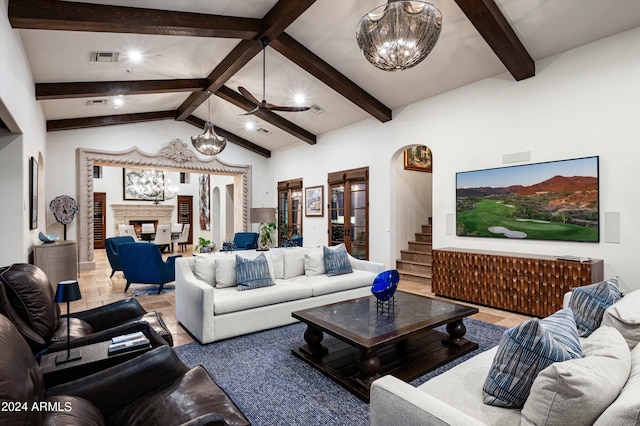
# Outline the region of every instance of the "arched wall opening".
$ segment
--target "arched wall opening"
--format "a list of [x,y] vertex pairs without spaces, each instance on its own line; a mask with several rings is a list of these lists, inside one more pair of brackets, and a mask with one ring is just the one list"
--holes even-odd
[[235,207],[233,217],[233,228],[234,232],[247,230],[249,226],[249,210],[251,202],[251,166],[226,164],[215,158],[208,160],[202,160],[181,140],[175,139],[155,153],[146,153],[135,147],[127,151],[113,152],[80,148],[76,150],[77,189],[78,205],[80,209],[78,216],[78,245],[80,270],[95,269],[93,231],[93,165],[124,167],[141,167],[188,172],[232,176],[234,180],[233,199]]
[[414,170],[405,166],[405,151],[422,144],[404,145],[395,152],[390,159],[390,186],[391,190],[390,209],[390,230],[392,237],[390,242],[393,259],[390,259],[390,265],[395,265],[395,260],[401,257],[401,251],[408,248],[407,242],[416,240],[415,233],[421,232],[421,226],[428,224],[428,219],[432,217],[433,207],[432,203],[433,185],[432,172]]

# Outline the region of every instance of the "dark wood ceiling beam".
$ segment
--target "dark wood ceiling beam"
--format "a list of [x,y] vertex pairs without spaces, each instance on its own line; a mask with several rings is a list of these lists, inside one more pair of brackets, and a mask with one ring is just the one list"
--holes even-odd
[[[312,145],[316,144],[318,138],[314,134],[270,111],[259,110],[254,115],[259,118]],[[226,86],[222,86],[215,94],[217,96],[246,111],[251,111],[257,106],[245,98],[241,94]]]
[[[277,37],[292,23],[313,4],[316,0],[279,0],[265,16],[262,21],[262,30],[259,35],[252,40],[242,40],[212,72],[207,78],[210,83],[206,90],[214,93],[219,89],[234,75],[262,50],[260,39],[265,37],[270,40]],[[196,110],[207,98],[207,94],[194,92],[187,99],[178,109],[176,120],[184,120]]]
[[[212,72],[207,78],[208,83],[206,87],[206,91],[215,92],[258,53],[260,52],[261,46],[259,42],[255,40],[243,40],[232,50]],[[206,92],[194,92],[189,96],[177,110],[176,120],[183,121],[195,111],[201,104],[207,100],[208,96]]]
[[278,38],[271,41],[270,46],[287,58],[308,72],[341,95],[383,123],[392,120],[392,110],[386,106],[323,60],[286,33],[282,33]]
[[509,23],[493,0],[455,0],[463,12],[496,54],[514,78],[518,81],[535,76],[535,63]]
[[261,19],[224,16],[141,8],[46,0],[10,0],[8,8],[9,19],[13,28],[75,31],[127,33],[205,37],[252,39],[258,36],[262,27]]
[[[257,145],[243,138],[225,130],[214,125],[214,129],[217,134],[223,137],[227,138],[227,140],[235,144],[258,154],[267,158],[271,158],[271,151]],[[197,127],[203,130],[205,121],[195,116],[192,115],[187,117],[184,121]]]
[[50,120],[47,121],[47,131],[69,130],[76,129],[96,127],[143,122],[174,119],[175,111],[165,111],[142,113],[125,114],[117,115],[79,118],[70,119]]
[[36,83],[36,100],[81,98],[107,96],[148,94],[191,91],[204,89],[208,83],[206,79],[175,79],[171,80],[154,80],[87,82],[55,83]]

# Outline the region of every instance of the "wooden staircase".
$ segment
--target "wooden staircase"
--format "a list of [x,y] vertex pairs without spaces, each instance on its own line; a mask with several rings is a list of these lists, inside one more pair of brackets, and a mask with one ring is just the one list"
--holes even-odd
[[400,275],[400,279],[423,284],[431,284],[432,270],[432,221],[429,217],[429,224],[421,226],[421,232],[415,233],[415,241],[408,241],[408,249],[401,251],[401,258],[396,260],[396,268]]

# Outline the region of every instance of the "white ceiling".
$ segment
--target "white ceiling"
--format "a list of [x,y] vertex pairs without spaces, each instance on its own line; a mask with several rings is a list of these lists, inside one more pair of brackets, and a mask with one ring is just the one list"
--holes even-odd
[[[318,0],[286,30],[288,34],[387,106],[394,110],[423,99],[505,72],[505,68],[453,0],[432,0],[443,14],[443,30],[436,47],[427,59],[412,69],[399,72],[384,72],[370,65],[359,51],[355,38],[355,27],[364,14],[381,4],[385,0]],[[174,36],[34,30],[19,30],[36,83],[131,80],[205,78],[240,40]],[[640,26],[640,0],[495,0],[497,4],[535,61]],[[266,51],[266,98],[271,104],[292,105],[294,93],[303,92],[307,97],[307,103],[320,105],[326,111],[318,115],[311,112],[278,113],[288,120],[317,135],[370,117],[367,113],[269,47]],[[177,109],[191,92],[124,96],[124,106],[87,106],[89,98],[39,101],[48,120],[170,110]],[[215,125],[271,150],[294,144],[305,143],[255,116],[243,116],[244,111],[213,95],[211,101],[212,120]],[[243,17],[261,18],[276,4],[276,0],[82,0],[88,3],[141,7]],[[229,88],[246,87],[257,99],[262,99],[262,56],[258,55],[226,83]],[[91,51],[116,51],[121,53],[119,63],[89,63]],[[132,48],[143,52],[144,62],[135,64],[126,59],[126,52]],[[245,120],[252,120],[256,125],[269,131],[269,135],[243,129]],[[207,120],[207,104],[203,103],[193,114]],[[194,135],[201,132],[194,126]]]

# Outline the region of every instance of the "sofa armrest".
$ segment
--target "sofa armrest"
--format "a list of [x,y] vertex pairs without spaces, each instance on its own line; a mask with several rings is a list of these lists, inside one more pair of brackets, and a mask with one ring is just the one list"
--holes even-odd
[[385,271],[385,265],[382,263],[364,260],[358,259],[354,257],[349,254],[347,254],[351,265],[353,269],[363,270],[378,274],[379,273]]
[[478,426],[484,424],[444,402],[390,375],[387,375],[373,382],[370,391],[370,426],[385,426],[389,425],[418,426],[425,425]]
[[77,318],[86,322],[96,331],[108,329],[126,322],[140,317],[147,313],[147,312],[139,303],[135,298],[129,298],[118,301],[102,306],[76,313],[72,313],[71,317]]
[[[107,341],[114,337],[141,331],[150,341],[152,347],[156,347],[170,344],[159,334],[158,334],[148,322],[141,319],[121,324],[105,330],[101,330],[79,338],[71,340],[70,347],[74,348]],[[67,347],[66,339],[58,341],[50,340],[46,348],[37,355],[40,356],[45,353],[50,353],[65,350]]]
[[177,259],[175,272],[176,318],[200,343],[208,343],[214,341],[214,330],[213,325],[215,288],[197,278],[193,273],[194,261],[194,257],[185,257]]
[[58,395],[70,395],[83,398],[93,403],[106,418],[138,399],[168,385],[182,376],[189,370],[182,362],[171,348],[167,346],[161,346],[132,359],[88,376],[50,388],[46,390],[46,398]]

